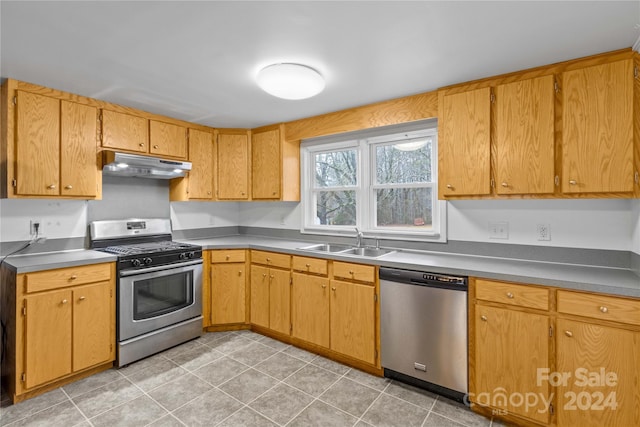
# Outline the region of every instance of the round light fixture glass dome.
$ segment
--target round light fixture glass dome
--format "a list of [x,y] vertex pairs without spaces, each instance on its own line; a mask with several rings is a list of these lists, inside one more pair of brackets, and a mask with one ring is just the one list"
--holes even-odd
[[280,63],[267,66],[259,71],[256,79],[259,86],[266,92],[277,97],[290,100],[296,100],[309,98],[314,96],[321,92],[325,86],[324,78],[314,69],[304,65],[292,63]]

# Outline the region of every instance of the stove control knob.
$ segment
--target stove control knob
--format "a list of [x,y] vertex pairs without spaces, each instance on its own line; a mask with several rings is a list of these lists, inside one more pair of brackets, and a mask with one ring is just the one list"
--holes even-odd
[[145,265],[150,265],[152,263],[152,259],[148,257],[146,257],[145,259],[144,257],[144,261],[143,259]]
[[187,254],[185,253],[180,253],[178,256],[180,260],[184,260],[187,256]]
[[131,262],[132,266],[135,267],[139,267],[141,265],[141,261],[138,259],[132,259]]
[[188,258],[190,259],[194,258],[195,254],[195,252],[191,251],[193,252],[188,252],[187,255]]

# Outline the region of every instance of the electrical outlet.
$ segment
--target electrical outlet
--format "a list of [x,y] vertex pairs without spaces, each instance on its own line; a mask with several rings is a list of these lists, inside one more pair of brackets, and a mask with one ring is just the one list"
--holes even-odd
[[489,239],[508,239],[509,231],[509,222],[489,222]]
[[36,233],[40,236],[44,235],[43,234],[43,232],[42,221],[39,219],[31,219],[30,222],[30,234],[35,237]]
[[549,241],[551,240],[550,231],[550,225],[548,224],[537,224],[537,240],[542,241]]

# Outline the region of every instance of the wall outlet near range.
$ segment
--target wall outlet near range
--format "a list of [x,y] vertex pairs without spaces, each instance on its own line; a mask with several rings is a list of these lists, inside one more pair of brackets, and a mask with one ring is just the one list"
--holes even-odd
[[30,235],[34,237],[37,233],[39,237],[43,235],[43,231],[42,222],[40,219],[31,219],[30,222]]
[[489,239],[509,239],[509,222],[489,222]]
[[537,224],[537,240],[540,241],[549,241],[551,240],[550,231],[550,225],[548,224]]

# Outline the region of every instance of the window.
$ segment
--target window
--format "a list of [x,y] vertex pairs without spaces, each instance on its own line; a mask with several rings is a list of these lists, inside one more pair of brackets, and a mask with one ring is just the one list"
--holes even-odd
[[323,234],[352,235],[356,226],[370,237],[446,241],[444,225],[446,203],[437,200],[437,131],[432,125],[426,128],[386,134],[346,136],[325,140],[305,141],[302,146],[303,206],[303,219],[302,232]]

